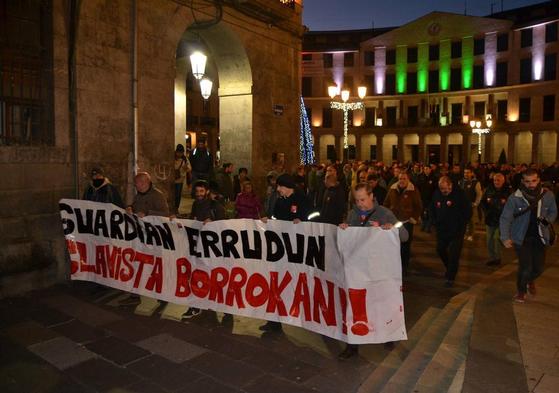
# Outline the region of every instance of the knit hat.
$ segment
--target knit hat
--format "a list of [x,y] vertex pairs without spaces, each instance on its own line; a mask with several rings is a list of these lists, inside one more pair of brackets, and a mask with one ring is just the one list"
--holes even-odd
[[282,174],[277,178],[276,183],[277,185],[287,187],[285,188],[296,189],[295,182],[292,176],[288,174]]

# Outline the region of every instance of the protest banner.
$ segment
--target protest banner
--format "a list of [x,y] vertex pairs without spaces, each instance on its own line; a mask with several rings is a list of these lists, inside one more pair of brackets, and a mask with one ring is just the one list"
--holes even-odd
[[59,203],[63,229],[70,258],[71,279],[91,281],[119,289],[169,302],[294,325],[350,343],[379,343],[406,339],[401,281],[400,244],[397,229],[351,227],[343,230],[333,225],[307,222],[297,224],[276,220],[263,221],[243,219],[217,221],[205,224],[197,221],[151,216],[140,218],[110,204],[64,199]]

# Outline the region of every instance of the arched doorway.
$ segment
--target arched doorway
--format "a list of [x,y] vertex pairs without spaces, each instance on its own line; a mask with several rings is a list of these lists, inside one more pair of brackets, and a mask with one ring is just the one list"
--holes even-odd
[[[220,23],[201,30],[191,26],[182,35],[177,46],[175,89],[175,143],[190,142],[184,138],[186,134],[190,140],[203,136],[207,136],[209,147],[220,162],[233,162],[237,168],[241,167],[252,168],[252,140],[253,118],[252,72],[248,57],[243,44],[233,31],[224,24]],[[206,73],[214,83],[211,96],[207,101],[203,100],[197,87],[198,81],[192,77],[189,56],[196,49],[203,50],[208,58]]]

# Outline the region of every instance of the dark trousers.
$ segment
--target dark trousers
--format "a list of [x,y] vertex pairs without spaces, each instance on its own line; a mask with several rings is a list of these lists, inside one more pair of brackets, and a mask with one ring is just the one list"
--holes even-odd
[[542,274],[544,266],[545,254],[545,247],[539,238],[532,237],[527,237],[524,240],[522,245],[514,245],[519,262],[517,280],[517,291],[522,294],[526,293],[528,283],[532,282]]
[[182,196],[182,191],[184,183],[182,182],[180,183],[175,183],[175,203],[174,208],[175,206],[175,210],[178,214],[178,211],[180,204]]
[[459,267],[459,262],[461,251],[462,250],[464,233],[462,233],[452,236],[445,233],[437,233],[437,252],[443,263],[446,268],[446,274],[445,276],[447,280],[454,281]]
[[431,214],[430,216],[429,209],[425,208],[422,215],[421,228],[422,231],[429,232],[431,231],[432,223]]
[[413,231],[414,225],[408,222],[403,224],[409,235],[408,241],[401,243],[401,253],[402,271],[407,272],[409,266],[409,262],[411,253],[411,245],[413,237]]

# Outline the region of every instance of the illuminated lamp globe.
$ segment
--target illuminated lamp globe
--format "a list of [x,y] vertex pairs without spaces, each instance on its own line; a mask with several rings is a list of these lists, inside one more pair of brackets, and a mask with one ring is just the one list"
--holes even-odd
[[193,76],[199,80],[204,76],[206,63],[208,57],[201,52],[197,51],[190,56],[191,67]]
[[363,86],[359,86],[358,89],[358,95],[360,99],[363,99],[366,95],[367,91],[367,87]]
[[342,90],[341,93],[341,97],[344,102],[347,102],[350,96],[350,94],[349,90]]
[[338,93],[338,89],[336,85],[331,85],[329,86],[328,87],[328,94],[332,100],[334,98],[337,94]]
[[200,80],[200,85],[201,93],[202,97],[206,100],[210,97],[213,83],[209,78],[205,77]]

